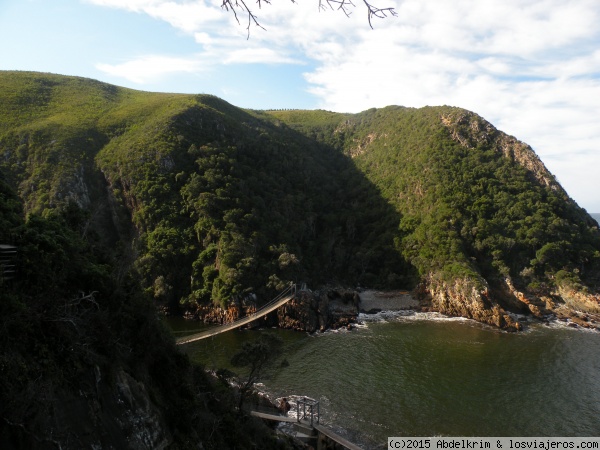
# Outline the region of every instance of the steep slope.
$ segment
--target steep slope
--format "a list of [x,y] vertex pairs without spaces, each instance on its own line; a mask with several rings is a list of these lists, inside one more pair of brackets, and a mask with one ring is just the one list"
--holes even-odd
[[[174,306],[182,299],[192,303],[221,303],[255,292],[265,300],[290,279],[319,283],[340,281],[396,285],[410,283],[413,273],[393,247],[397,217],[387,203],[343,155],[288,128],[232,106],[212,96],[187,96],[136,92],[82,79],[35,74],[5,73],[3,93],[17,92],[2,99],[13,113],[0,132],[0,151],[4,156],[2,166],[25,200],[29,212],[44,212],[72,200],[93,211],[98,231],[114,239],[117,234],[127,242],[135,237],[134,253],[123,256],[135,261],[149,295]],[[23,104],[18,100],[24,92],[38,100]]]
[[122,449],[203,448],[207,449],[256,448],[284,449],[293,447],[276,436],[261,422],[234,410],[237,400],[222,382],[215,380],[176,350],[172,337],[160,324],[154,306],[141,296],[135,278],[116,278],[114,270],[115,260],[85,227],[86,217],[74,204],[62,211],[50,211],[45,219],[34,215],[23,220],[21,202],[6,184],[0,172],[0,242],[11,242],[18,250],[14,262],[18,276],[11,280],[0,279],[0,449],[48,449],[117,448]]
[[[321,138],[330,142],[337,141],[338,148],[353,159],[356,165],[381,192],[402,218],[399,224],[403,236],[397,247],[418,269],[423,282],[421,287],[435,309],[448,314],[470,317],[502,327],[519,328],[504,311],[530,312],[540,317],[569,304],[587,313],[598,313],[599,237],[597,223],[568,196],[529,146],[501,132],[477,115],[458,108],[442,107],[416,109],[389,107],[342,118],[333,132],[337,137]],[[302,121],[283,112],[270,113],[296,128]]]
[[243,111],[213,96],[143,93],[83,79],[31,73],[0,73],[0,101],[5,104],[0,125],[0,168],[25,202],[27,211],[45,214],[72,201],[92,212],[88,225],[114,247],[118,241],[122,266],[134,265],[148,297],[175,308],[181,301],[191,307],[215,304],[225,306],[257,297],[259,303],[267,300],[288,281],[305,281],[314,286],[331,283],[410,288],[417,286],[435,309],[511,329],[519,328],[507,311],[532,313],[542,318],[546,313],[579,309],[589,313],[597,312],[600,242],[597,223],[568,196],[528,146],[500,132],[477,115],[461,109],[446,107],[372,109],[356,115],[316,111]]

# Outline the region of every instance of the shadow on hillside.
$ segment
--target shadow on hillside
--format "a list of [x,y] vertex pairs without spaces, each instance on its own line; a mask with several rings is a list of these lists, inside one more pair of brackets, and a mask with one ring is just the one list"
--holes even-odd
[[[198,146],[212,134],[213,140],[207,143],[217,147],[237,164],[234,175],[240,184],[233,194],[246,212],[256,211],[255,217],[260,223],[259,230],[268,236],[269,246],[277,245],[300,260],[302,268],[288,268],[280,275],[317,284],[334,283],[382,288],[412,288],[417,278],[417,271],[401,255],[393,243],[401,237],[398,230],[401,216],[382,196],[379,190],[355,166],[352,160],[333,147],[317,141],[268,116],[255,115],[235,107],[215,97],[202,97],[200,101],[223,114],[207,121],[206,110],[188,111],[177,120],[184,124],[178,131],[188,137],[189,143]],[[195,133],[189,127],[190,123],[203,123],[201,133]],[[212,133],[206,129],[207,122],[211,124]],[[200,116],[192,119],[188,114]]]

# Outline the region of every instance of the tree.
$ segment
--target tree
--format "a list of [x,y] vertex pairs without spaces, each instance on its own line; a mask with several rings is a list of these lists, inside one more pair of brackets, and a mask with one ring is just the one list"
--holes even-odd
[[282,351],[283,342],[280,338],[273,334],[263,333],[258,339],[252,342],[244,342],[241,348],[231,359],[231,363],[234,367],[247,368],[247,373],[245,377],[239,379],[239,400],[238,407],[241,411],[245,399],[252,391],[253,386],[264,373],[267,368],[272,365],[277,358],[281,355]]
[[[250,28],[252,25],[265,29],[258,20],[258,18],[251,10],[245,0],[222,0],[222,8],[233,13],[239,24],[240,22],[237,14],[239,10],[243,14],[247,14],[248,22],[247,29],[249,38]],[[389,15],[397,17],[397,13],[393,7],[380,8],[371,3],[370,0],[362,0],[367,10],[369,27],[373,28],[372,21],[373,18],[385,18]],[[342,11],[346,16],[350,16],[352,9],[356,7],[351,0],[319,0],[319,10],[325,10],[328,8]],[[271,4],[271,0],[257,0],[258,8],[262,8],[263,4]],[[290,0],[295,4],[296,0]]]

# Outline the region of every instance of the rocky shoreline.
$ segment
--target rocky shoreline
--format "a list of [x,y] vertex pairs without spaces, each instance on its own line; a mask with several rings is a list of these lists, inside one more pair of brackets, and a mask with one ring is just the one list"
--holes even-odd
[[[366,290],[331,287],[313,291],[307,290],[298,291],[295,297],[276,311],[253,322],[252,327],[275,327],[313,333],[330,329],[351,328],[357,323],[359,314],[373,314],[383,311],[398,311],[409,310],[423,312],[438,312],[451,317],[464,317],[509,331],[520,331],[531,322],[549,323],[556,320],[564,322],[573,327],[580,327],[600,331],[600,314],[589,305],[589,299],[573,298],[573,302],[588,308],[576,308],[572,304],[555,302],[548,298],[540,299],[516,291],[512,284],[507,283],[505,295],[513,300],[508,311],[490,297],[489,291],[467,287],[457,282],[452,285],[430,283],[427,287],[423,285],[413,291],[401,290]],[[253,313],[257,310],[256,298],[252,298],[232,303],[227,308],[200,306],[194,311],[185,313],[186,318],[214,324],[226,324]]]

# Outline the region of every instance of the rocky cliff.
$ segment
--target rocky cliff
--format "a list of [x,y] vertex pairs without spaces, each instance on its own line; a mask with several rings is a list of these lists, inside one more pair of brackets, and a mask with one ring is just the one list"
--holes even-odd
[[509,331],[521,331],[530,320],[536,320],[545,324],[555,320],[569,321],[570,326],[587,328],[600,331],[600,296],[571,287],[561,287],[556,292],[539,296],[534,293],[520,291],[515,288],[510,278],[498,279],[491,288],[485,279],[472,280],[472,278],[458,279],[449,282],[438,279],[431,275],[415,292],[425,310],[433,310],[449,316],[468,318]]
[[521,329],[520,325],[512,319],[510,315],[490,296],[490,289],[485,280],[481,279],[475,281],[469,278],[458,278],[450,282],[440,280],[430,276],[421,288],[421,295],[424,300],[429,302],[434,310],[447,315],[468,318],[511,331],[516,331]]
[[344,289],[333,289],[329,288],[318,291],[299,291],[295,298],[277,310],[277,323],[279,327],[284,328],[310,332],[321,331],[332,328],[346,327],[355,321],[359,312],[360,297],[356,291]]

